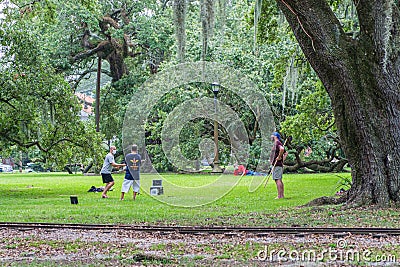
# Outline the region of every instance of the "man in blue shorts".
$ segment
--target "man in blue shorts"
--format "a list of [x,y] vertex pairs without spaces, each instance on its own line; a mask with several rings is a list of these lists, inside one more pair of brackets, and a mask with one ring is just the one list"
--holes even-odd
[[116,153],[116,147],[111,145],[109,153],[106,156],[102,167],[101,172],[103,183],[107,184],[106,185],[104,189],[102,194],[102,198],[108,198],[107,193],[107,192],[114,184],[114,180],[111,175],[112,171],[112,167],[119,168],[126,166],[126,164],[119,164],[115,163],[114,156]]

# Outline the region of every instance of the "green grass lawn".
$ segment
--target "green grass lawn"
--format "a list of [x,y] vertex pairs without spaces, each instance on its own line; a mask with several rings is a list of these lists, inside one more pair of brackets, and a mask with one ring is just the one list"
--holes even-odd
[[[332,174],[284,174],[285,199],[276,200],[276,186],[271,178],[266,187],[260,186],[255,192],[249,192],[249,189],[254,189],[253,177],[245,176],[240,180],[232,175],[215,176],[205,175],[162,174],[165,195],[155,197],[148,194],[153,179],[160,179],[159,174],[141,174],[141,192],[136,201],[132,201],[132,192],[127,193],[125,201],[119,201],[123,174],[114,174],[115,183],[113,191],[109,192],[109,199],[101,199],[101,193],[90,193],[86,191],[93,185],[99,187],[103,185],[100,176],[69,175],[62,173],[39,173],[15,174],[0,174],[0,222],[46,222],[69,223],[129,224],[230,225],[269,226],[362,226],[399,227],[399,210],[395,208],[385,209],[370,207],[353,209],[344,206],[308,207],[300,207],[314,199],[323,196],[333,196],[338,189],[341,177],[350,177],[350,173]],[[78,195],[79,205],[70,205],[70,195]]]
[[[350,173],[334,174],[312,174],[284,175],[286,199],[275,200],[276,186],[271,179],[266,188],[260,187],[254,192],[248,192],[252,177],[243,177],[230,192],[220,197],[221,189],[235,182],[236,177],[227,175],[223,177],[208,175],[190,175],[168,174],[162,175],[165,186],[165,194],[158,199],[147,194],[151,181],[160,178],[156,175],[142,174],[141,181],[143,186],[141,194],[135,202],[128,195],[125,201],[119,201],[120,189],[123,178],[122,174],[114,175],[116,185],[113,191],[109,193],[110,199],[101,199],[101,193],[90,193],[86,191],[93,185],[97,187],[102,185],[100,176],[87,176],[56,173],[44,174],[0,174],[0,222],[35,222],[125,224],[137,224],[172,225],[265,226],[269,227],[290,226],[307,226],[311,227],[332,226],[355,227],[367,226],[382,227],[399,227],[399,210],[394,208],[386,209],[367,207],[354,209],[342,205],[321,207],[303,207],[303,205],[318,197],[335,195],[341,177],[350,177]],[[337,240],[330,235],[315,237],[316,242],[291,241],[290,235],[286,238],[248,239],[244,244],[242,239],[212,237],[208,240],[197,239],[193,237],[167,241],[168,237],[150,236],[154,240],[161,239],[148,248],[139,247],[137,241],[126,244],[110,240],[93,241],[60,239],[55,241],[42,236],[17,231],[17,237],[5,236],[0,241],[5,244],[0,252],[0,257],[15,257],[5,263],[17,262],[15,266],[62,266],[62,257],[44,259],[56,250],[58,255],[75,255],[80,262],[73,262],[74,266],[132,266],[136,264],[155,266],[162,265],[181,266],[228,266],[221,261],[234,260],[237,265],[249,266],[247,261],[252,260],[255,266],[263,266],[269,262],[256,261],[259,251],[266,248],[304,251],[308,249],[322,251],[335,245]],[[219,195],[217,200],[208,204],[195,207],[179,207],[161,202],[175,202],[168,199],[180,199],[187,204],[197,203],[193,199],[209,201]],[[391,243],[387,248],[382,248],[379,242],[372,249],[368,243],[368,249],[377,255],[388,254],[399,256]],[[70,204],[70,195],[78,195],[79,205]],[[149,256],[149,262],[134,258],[135,254]],[[93,256],[99,254],[99,250],[107,256],[106,261]],[[351,244],[361,242],[349,236],[345,238]],[[196,194],[189,188],[192,186],[201,191]],[[26,255],[34,255],[35,261],[31,261]],[[182,190],[174,189],[173,185],[179,185]],[[72,266],[68,260],[64,266]],[[88,259],[87,251],[93,257]],[[143,240],[149,236],[143,235]],[[151,258],[155,255],[160,258]]]
[[[203,224],[250,225],[254,224],[269,226],[260,219],[266,214],[273,214],[300,206],[318,197],[334,195],[340,178],[334,174],[284,174],[285,192],[286,199],[275,200],[276,188],[271,178],[265,189],[262,185],[254,192],[249,192],[249,187],[252,177],[245,176],[226,194],[221,196],[230,180],[235,181],[236,177],[228,175],[223,175],[224,182],[216,182],[221,177],[209,175],[162,174],[165,194],[159,197],[155,198],[147,193],[153,179],[159,179],[158,175],[146,174],[141,175],[142,190],[136,201],[132,200],[131,191],[126,197],[124,202],[119,200],[123,174],[114,175],[115,183],[114,190],[109,193],[109,199],[101,199],[101,193],[90,193],[86,191],[93,185],[97,187],[102,186],[101,176],[93,176],[71,175],[60,173],[31,173],[27,174],[0,174],[0,190],[1,200],[0,221],[15,222],[47,222],[70,223],[100,223],[123,224],[145,223],[154,224],[179,224],[186,225]],[[163,202],[176,204],[174,198],[179,199],[181,203],[191,205],[196,204],[191,199],[201,199],[200,203],[205,196],[210,196],[206,201],[211,203],[194,207],[177,207]],[[70,195],[78,195],[79,205],[70,205]],[[340,176],[350,176],[347,173]],[[181,192],[175,189],[183,188]]]

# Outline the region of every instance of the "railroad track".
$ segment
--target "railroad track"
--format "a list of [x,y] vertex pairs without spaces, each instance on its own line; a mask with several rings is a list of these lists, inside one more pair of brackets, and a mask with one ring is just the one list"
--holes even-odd
[[68,224],[46,223],[24,223],[0,222],[0,229],[17,229],[22,230],[45,229],[66,229],[89,230],[105,230],[110,231],[121,230],[125,230],[147,232],[173,233],[199,235],[213,234],[238,235],[241,233],[251,233],[257,235],[282,234],[302,235],[307,234],[331,234],[341,236],[352,234],[381,236],[388,235],[400,235],[400,228],[343,228],[301,227],[276,227],[272,228],[266,227],[232,227],[214,226],[210,227],[202,226],[154,226],[132,225],[117,225],[95,224]]

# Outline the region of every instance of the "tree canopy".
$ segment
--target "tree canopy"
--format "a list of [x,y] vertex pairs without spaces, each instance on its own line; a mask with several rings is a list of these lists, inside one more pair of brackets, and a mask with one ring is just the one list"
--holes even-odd
[[[3,52],[0,58],[1,64],[0,123],[2,155],[9,151],[39,150],[43,161],[61,166],[71,160],[101,163],[102,144],[116,143],[122,155],[121,131],[127,106],[146,80],[161,71],[182,62],[194,62],[202,60],[222,63],[241,72],[253,80],[270,104],[278,130],[287,138],[292,137],[287,145],[290,153],[286,169],[293,171],[307,168],[316,171],[341,171],[348,161],[352,169],[354,184],[347,199],[359,203],[374,203],[385,204],[399,199],[398,167],[399,117],[398,43],[399,3],[391,1],[377,3],[345,1],[291,1],[287,0],[227,1],[184,1],[92,1],[78,0],[70,1],[48,0],[31,2],[17,1],[2,11],[0,37]],[[160,147],[163,124],[173,110],[185,101],[198,97],[212,97],[211,85],[195,83],[173,89],[163,96],[152,110],[145,126],[147,151],[155,167],[162,171],[178,169],[168,159]],[[234,110],[244,125],[249,139],[251,159],[248,167],[258,166],[257,158],[262,151],[258,118],[234,92],[221,91],[218,98]],[[198,117],[181,130],[180,136],[185,140],[180,147],[183,155],[192,160],[202,160],[205,152],[200,149],[205,140],[213,136],[213,120]],[[80,105],[73,93],[81,91],[93,93],[98,60],[102,60],[101,75],[109,78],[101,84],[100,105],[100,133],[95,132],[92,117],[87,123],[78,119]],[[230,164],[231,141],[226,129],[219,128],[219,141],[222,164]]]
[[[1,86],[0,99],[0,125],[0,139],[2,155],[6,155],[13,149],[20,151],[27,151],[31,149],[38,149],[41,153],[41,160],[52,166],[64,166],[73,156],[78,162],[82,162],[89,157],[95,160],[99,155],[100,135],[94,132],[92,126],[83,124],[79,119],[80,106],[63,74],[54,67],[54,62],[50,56],[48,48],[51,43],[46,40],[46,35],[42,34],[43,24],[47,22],[52,23],[51,17],[38,18],[40,12],[36,15],[31,6],[24,6],[18,9],[14,7],[4,10],[7,16],[0,20],[1,26],[0,36],[3,52],[1,56],[0,81]],[[46,13],[50,6],[46,6],[42,11]]]
[[[293,136],[293,150],[299,153],[309,145],[315,149],[311,160],[327,160],[331,158],[324,153],[337,143],[324,147],[324,136],[331,133],[317,130],[322,125],[308,124],[309,140],[300,137],[302,128],[295,126],[299,121],[313,117],[312,112],[307,112],[307,95],[319,94],[324,99],[316,78],[294,40],[277,8],[268,1],[257,1],[257,5],[251,2],[205,1],[114,1],[104,2],[82,1],[63,2],[52,0],[27,3],[15,1],[3,23],[16,23],[21,31],[3,31],[3,47],[9,47],[12,38],[18,39],[17,32],[24,37],[15,45],[16,51],[7,53],[3,60],[12,60],[15,55],[21,59],[9,68],[10,74],[3,77],[6,82],[14,73],[23,73],[24,79],[15,79],[14,89],[4,90],[4,95],[19,95],[20,99],[32,104],[32,109],[25,108],[28,114],[47,121],[40,130],[34,130],[38,127],[37,119],[18,114],[27,118],[28,125],[16,124],[10,115],[3,121],[7,125],[11,119],[17,132],[24,133],[29,129],[30,137],[34,131],[39,132],[42,139],[17,140],[16,136],[5,146],[16,145],[21,148],[34,147],[38,148],[49,157],[55,149],[55,144],[71,143],[77,145],[76,138],[81,135],[83,140],[98,135],[93,132],[93,124],[78,122],[76,116],[79,108],[72,94],[77,91],[93,92],[95,81],[93,73],[97,71],[96,61],[100,59],[106,62],[101,68],[102,76],[110,77],[111,84],[102,82],[100,106],[101,117],[100,129],[105,139],[120,142],[124,115],[131,96],[152,75],[179,62],[205,60],[221,62],[239,70],[250,77],[264,93],[270,103],[278,125],[284,134]],[[209,85],[193,84],[183,88],[178,88],[165,96],[155,108],[146,129],[147,149],[159,171],[174,169],[160,149],[162,124],[167,114],[186,99],[204,95],[212,96]],[[257,165],[257,156],[260,152],[259,126],[256,118],[244,103],[233,94],[222,92],[219,97],[238,113],[246,128],[250,139],[252,157],[249,167]],[[186,141],[182,152],[189,158],[200,158],[199,144],[204,136],[213,137],[213,121],[199,118],[181,131]],[[226,164],[229,160],[230,140],[222,128],[220,135],[221,160]],[[60,136],[58,140],[54,135],[52,141],[44,141],[56,127]],[[57,111],[63,111],[63,123],[53,111],[57,105]],[[42,92],[50,95],[38,102],[36,95]],[[320,122],[333,119],[329,115],[321,113]],[[39,107],[44,110],[35,114],[35,107]],[[329,108],[329,103],[325,102],[323,109]],[[29,83],[41,80],[33,86]],[[295,164],[295,152],[291,158]],[[22,66],[26,71],[17,71]],[[279,126],[285,120],[285,127]],[[6,103],[4,108],[12,108]],[[264,39],[266,31],[269,37]],[[40,61],[41,68],[35,61]]]

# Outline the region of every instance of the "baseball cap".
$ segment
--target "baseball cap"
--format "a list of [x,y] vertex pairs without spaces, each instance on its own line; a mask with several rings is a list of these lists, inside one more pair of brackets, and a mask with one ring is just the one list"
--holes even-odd
[[273,132],[271,136],[276,136],[281,142],[281,137],[279,133],[277,132]]

